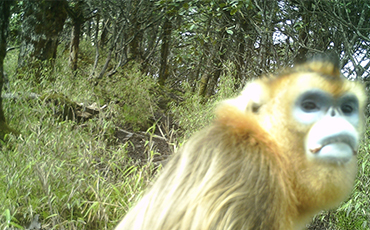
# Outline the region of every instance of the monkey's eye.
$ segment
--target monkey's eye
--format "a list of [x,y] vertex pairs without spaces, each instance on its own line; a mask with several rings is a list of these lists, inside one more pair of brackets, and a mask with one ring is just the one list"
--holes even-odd
[[320,109],[318,105],[315,102],[311,101],[303,101],[301,105],[302,110],[306,112],[315,112],[319,110]]
[[351,114],[354,110],[354,109],[351,105],[347,104],[343,105],[342,104],[341,109],[344,114]]

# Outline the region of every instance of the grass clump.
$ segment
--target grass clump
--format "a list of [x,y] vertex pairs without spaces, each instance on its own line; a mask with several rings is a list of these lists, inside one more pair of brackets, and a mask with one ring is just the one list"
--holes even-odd
[[[138,197],[155,174],[157,167],[151,161],[153,155],[149,155],[146,162],[138,162],[128,157],[127,150],[130,142],[117,143],[114,132],[120,120],[134,115],[134,108],[130,113],[118,106],[113,100],[118,99],[132,106],[150,108],[150,95],[144,92],[151,83],[140,74],[133,71],[123,77],[115,76],[120,81],[118,85],[108,84],[104,95],[83,75],[83,71],[71,74],[67,67],[57,62],[55,67],[59,70],[53,72],[51,78],[39,78],[39,84],[28,84],[34,73],[25,71],[22,77],[15,77],[15,57],[11,53],[7,58],[7,71],[11,77],[10,82],[10,90],[17,97],[4,99],[4,110],[9,126],[21,132],[20,136],[8,134],[5,142],[1,142],[0,165],[0,201],[0,229],[18,228],[23,229],[29,226],[36,216],[43,229],[113,229],[131,205],[134,200]],[[49,105],[40,99],[40,95],[65,95],[70,101],[87,104],[97,103],[99,107],[106,103],[107,107],[94,117],[82,123],[71,120],[61,119],[51,112]],[[138,122],[148,120],[150,110],[141,111],[144,117],[136,117]],[[134,100],[134,96],[127,92],[146,98]],[[134,92],[130,87],[140,88]],[[144,89],[135,84],[144,84]],[[39,96],[30,98],[30,94]]]
[[7,143],[2,146],[2,154],[0,154],[0,170],[5,173],[0,177],[0,190],[5,192],[0,194],[0,213],[5,213],[0,220],[0,230],[12,226],[27,226],[36,214],[40,215],[41,222],[45,224],[44,228],[93,229],[112,229],[127,209],[130,203],[142,190],[153,174],[154,166],[147,164],[140,167],[126,157],[126,146],[108,147],[105,135],[112,124],[100,117],[86,122],[84,127],[79,126],[73,121],[60,121],[49,113],[37,102],[32,104],[19,102],[17,106],[24,109],[16,116],[23,130],[22,135],[18,138],[10,135]]
[[110,103],[115,112],[113,115],[115,117],[115,121],[121,126],[128,126],[134,130],[147,130],[151,125],[150,121],[153,117],[154,111],[158,110],[155,101],[155,96],[152,89],[155,87],[155,81],[151,78],[142,74],[136,65],[130,65],[130,66],[120,70],[118,74],[102,79],[98,84],[95,90],[95,93],[100,96],[101,103]]

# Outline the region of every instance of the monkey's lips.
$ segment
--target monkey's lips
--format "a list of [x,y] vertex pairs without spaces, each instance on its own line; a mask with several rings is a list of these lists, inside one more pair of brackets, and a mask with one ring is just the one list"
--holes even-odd
[[353,156],[357,154],[357,143],[355,138],[350,135],[337,135],[326,138],[322,140],[316,145],[309,148],[309,151],[317,157],[324,160],[329,161],[340,163],[345,163],[351,160]]

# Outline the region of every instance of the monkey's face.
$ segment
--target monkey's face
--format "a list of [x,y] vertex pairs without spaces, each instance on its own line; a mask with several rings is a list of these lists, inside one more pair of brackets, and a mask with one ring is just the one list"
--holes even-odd
[[353,94],[347,93],[337,98],[335,98],[328,93],[319,89],[311,89],[300,96],[296,101],[293,107],[293,115],[296,120],[302,124],[311,125],[311,128],[307,134],[305,142],[305,147],[306,153],[309,159],[316,159],[336,163],[346,163],[351,160],[357,151],[359,140],[359,134],[356,129],[359,123],[359,103],[357,98]]
[[318,77],[310,76],[311,81],[316,83],[311,85],[307,80],[304,89],[296,99],[292,101],[292,114],[295,121],[298,122],[300,127],[305,127],[305,134],[304,147],[306,155],[309,160],[316,160],[336,164],[343,164],[348,162],[353,159],[357,152],[361,131],[360,125],[361,113],[360,103],[355,91],[353,92],[352,87],[348,87],[344,84],[336,82],[336,88],[326,86],[330,83],[325,79],[318,80]]

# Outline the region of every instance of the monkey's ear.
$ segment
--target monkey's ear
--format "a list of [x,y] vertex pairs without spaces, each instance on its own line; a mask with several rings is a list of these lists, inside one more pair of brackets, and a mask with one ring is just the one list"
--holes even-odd
[[262,80],[256,80],[252,82],[246,85],[246,86],[238,97],[237,97],[233,99],[227,100],[222,104],[230,105],[237,108],[239,110],[243,112],[248,112],[257,113],[260,108],[264,104],[268,101],[270,96],[268,88],[266,84],[267,83]]

